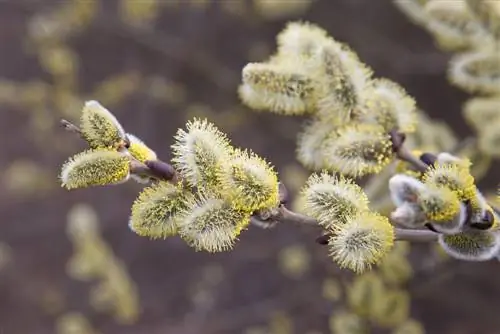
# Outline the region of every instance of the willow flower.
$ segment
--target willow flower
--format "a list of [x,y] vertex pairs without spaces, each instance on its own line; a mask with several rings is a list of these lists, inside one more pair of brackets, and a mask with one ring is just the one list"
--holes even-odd
[[325,158],[323,148],[324,143],[326,142],[327,138],[333,135],[335,130],[336,126],[333,122],[329,122],[319,118],[315,118],[307,123],[299,134],[298,136],[297,153],[297,158],[303,165],[311,170],[320,170],[325,169]]
[[425,5],[425,10],[429,18],[426,27],[430,32],[434,34],[440,46],[447,50],[454,50],[461,49],[477,45],[488,40],[488,32],[477,22],[472,14],[468,9],[464,1],[430,1]]
[[424,26],[430,19],[428,14],[425,10],[424,5],[430,0],[394,0],[394,5],[402,12],[412,21],[417,24]]
[[428,219],[422,206],[417,203],[413,202],[404,202],[399,205],[391,212],[390,216],[393,223],[398,225],[403,226],[410,228],[423,228],[428,221]]
[[393,153],[392,144],[389,136],[381,126],[369,124],[351,124],[339,130],[339,136],[332,139],[326,142],[324,147],[325,157],[325,162],[329,168],[349,176],[358,177],[379,172],[391,162],[393,158]]
[[119,152],[103,149],[91,149],[80,153],[70,158],[62,167],[60,177],[63,187],[70,189],[116,184],[122,183],[128,180],[130,173],[130,162],[129,157]]
[[307,22],[296,21],[288,23],[286,27],[277,35],[278,53],[281,55],[290,55],[307,57],[311,57],[329,38],[328,34],[325,30],[314,24]]
[[357,273],[361,273],[380,261],[387,253],[392,248],[394,240],[394,227],[389,223],[388,218],[369,211],[365,211],[353,217],[345,224],[335,230],[328,244],[330,248],[330,255],[337,264],[342,268],[348,268]]
[[186,126],[187,131],[179,129],[175,137],[176,142],[172,145],[172,149],[174,157],[172,161],[180,175],[192,186],[200,186],[213,187],[220,183],[221,176],[224,171],[224,166],[230,158],[232,151],[226,135],[219,130],[205,119],[204,120],[194,119],[193,121],[189,121]]
[[366,318],[371,318],[374,314],[380,303],[384,298],[384,294],[387,293],[381,276],[373,272],[368,272],[358,276],[353,281],[351,285],[347,287],[347,300],[350,307],[353,310],[358,314]]
[[222,252],[232,249],[237,240],[240,233],[250,223],[250,213],[236,209],[229,203],[223,200],[208,194],[198,193],[195,198],[188,201],[186,207],[178,213],[177,225],[178,227],[178,233],[186,243],[198,251],[217,252]]
[[312,174],[307,181],[306,185],[302,191],[302,195],[304,199],[304,212],[309,215],[317,219],[320,224],[327,228],[333,228],[344,225],[350,220],[352,216],[368,210],[369,201],[362,188],[349,179],[342,176],[335,176],[324,172],[320,174]]
[[158,182],[149,187],[145,188],[139,195],[132,205],[132,211],[129,222],[130,229],[141,236],[146,236],[152,238],[165,238],[177,234],[176,213],[186,208],[186,204],[191,195],[180,187],[167,182]]
[[255,110],[263,110],[290,115],[297,115],[312,112],[314,109],[314,84],[313,80],[300,65],[291,58],[287,58],[277,63],[250,63],[245,66],[242,71],[242,84],[239,88],[239,95],[244,104]]
[[478,19],[486,30],[487,30],[494,36],[496,40],[500,40],[500,2],[493,0],[465,0],[466,3],[476,19]]
[[363,122],[381,125],[387,132],[396,129],[405,133],[415,132],[417,120],[416,105],[415,100],[406,93],[403,87],[392,81],[387,79],[374,79],[371,84],[372,87],[363,92],[363,104],[362,111],[359,116],[360,120]]
[[448,219],[443,220],[435,220],[427,222],[432,228],[434,231],[445,234],[455,234],[461,232],[464,228],[470,217],[468,216],[467,207],[462,201],[459,205],[459,209],[455,215]]
[[454,258],[467,261],[486,261],[495,257],[498,253],[500,249],[500,240],[498,232],[474,230],[471,230],[460,233],[451,235],[439,234],[439,243],[445,252]]
[[498,119],[500,119],[500,97],[477,97],[467,101],[464,105],[463,109],[463,113],[464,117],[468,123],[478,131],[489,127],[489,125],[493,123],[498,124]]
[[500,94],[500,54],[490,51],[477,51],[475,52],[463,53],[453,57],[450,64],[448,75],[453,84],[471,93],[477,93],[489,95]]
[[81,124],[81,132],[83,137],[88,143],[91,148],[116,148],[123,144],[126,137],[125,132],[121,125],[112,113],[101,105],[99,102],[92,100],[86,102],[82,112],[80,120]]
[[221,183],[224,193],[228,195],[226,199],[232,202],[233,206],[242,210],[250,212],[262,209],[274,207],[279,204],[278,178],[276,173],[270,165],[264,160],[252,152],[244,151],[237,151],[232,159],[227,164],[227,168],[221,179]]
[[457,196],[460,201],[470,200],[475,196],[476,190],[475,181],[473,177],[469,172],[469,168],[459,164],[436,164],[427,170],[423,177],[424,184],[429,185],[434,185],[446,187],[456,192]]
[[446,187],[433,185],[426,185],[425,189],[418,194],[418,202],[422,207],[427,217],[430,221],[439,222],[443,221],[444,222],[451,220],[460,212],[460,202],[456,192]]
[[373,318],[380,326],[391,328],[403,323],[404,321],[408,319],[410,312],[410,295],[407,291],[400,289],[391,289],[384,294],[379,303]]
[[309,64],[312,77],[317,79],[317,86],[315,90],[317,105],[317,113],[322,118],[338,124],[345,124],[350,118],[353,111],[358,107],[362,92],[367,89],[371,83],[371,79],[372,71],[364,64],[359,60],[357,55],[347,46],[331,39],[318,50],[317,54],[313,56]]
[[127,133],[127,137],[130,144],[128,148],[128,152],[137,160],[143,163],[148,160],[156,160],[157,156],[155,152],[150,148],[140,139],[133,134]]

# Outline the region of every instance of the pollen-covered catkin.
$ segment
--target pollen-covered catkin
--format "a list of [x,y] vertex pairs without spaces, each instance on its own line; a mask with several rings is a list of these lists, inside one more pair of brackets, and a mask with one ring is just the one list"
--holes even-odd
[[339,135],[326,142],[324,146],[326,161],[328,168],[349,176],[358,177],[370,174],[378,173],[392,161],[394,155],[391,141],[389,136],[381,126],[372,124],[352,124],[338,130]]
[[128,180],[130,173],[130,160],[128,156],[119,152],[103,149],[91,149],[80,153],[70,158],[62,167],[60,177],[63,187],[70,189],[81,188],[114,184],[118,184]]
[[295,64],[287,59],[276,64],[272,63],[250,63],[245,66],[242,71],[242,84],[239,89],[239,94],[242,101],[248,106],[256,110],[265,110],[288,115],[297,115],[307,113],[314,111],[314,84],[313,79],[309,77],[300,64]]
[[302,192],[305,213],[317,219],[319,223],[326,228],[333,229],[347,223],[352,216],[368,210],[368,199],[362,188],[349,179],[342,176],[335,176],[324,172],[320,174],[314,174],[310,176]]
[[99,102],[92,100],[86,102],[82,112],[80,120],[81,124],[81,132],[83,137],[88,143],[91,148],[116,148],[124,143],[126,134],[121,125],[112,113],[101,105]]

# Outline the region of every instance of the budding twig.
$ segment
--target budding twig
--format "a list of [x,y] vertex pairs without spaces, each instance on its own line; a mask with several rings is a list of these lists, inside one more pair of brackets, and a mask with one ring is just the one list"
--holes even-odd
[[421,172],[426,172],[428,169],[430,167],[413,154],[411,152],[404,144],[405,138],[406,140],[404,133],[398,132],[397,130],[393,130],[389,132],[393,146],[393,149],[396,155],[399,160],[404,161],[410,164],[417,170]]
[[[288,200],[288,191],[284,185],[280,182],[280,203],[278,207],[273,209],[255,213],[251,218],[251,224],[265,228],[269,228],[279,223],[294,223],[298,224],[320,226],[317,220],[313,218],[290,210],[284,206]],[[132,159],[130,163],[130,167],[131,173],[141,176],[149,177],[153,179],[174,182],[180,181],[178,173],[171,164],[158,160],[142,162]],[[398,158],[411,164],[419,171],[425,172],[429,166],[416,157],[408,150],[403,145],[405,139],[404,134],[394,131],[390,133],[394,151]],[[431,242],[437,240],[438,233],[428,230],[414,230],[395,228],[395,239],[416,242]],[[82,133],[79,127],[68,121],[63,119],[61,123],[65,130],[75,133],[82,137]],[[321,244],[327,244],[331,235],[326,234],[319,237],[316,241]]]

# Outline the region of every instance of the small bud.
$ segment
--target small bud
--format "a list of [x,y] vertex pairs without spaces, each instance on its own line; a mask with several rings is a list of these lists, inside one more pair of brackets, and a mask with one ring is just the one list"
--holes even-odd
[[177,234],[176,217],[176,213],[182,209],[186,208],[187,199],[190,194],[186,193],[179,187],[166,182],[159,182],[144,189],[139,195],[132,206],[132,211],[129,222],[130,229],[141,236],[146,236],[154,239],[159,238],[165,238]]
[[206,120],[193,119],[195,120],[188,122],[186,126],[187,132],[180,128],[175,137],[176,142],[172,147],[174,157],[172,161],[175,165],[176,169],[185,180],[192,186],[202,186],[213,187],[220,183],[221,174],[224,172],[224,166],[230,158],[231,150],[227,136]]
[[339,136],[327,141],[324,147],[327,165],[332,169],[349,176],[358,177],[379,172],[391,162],[393,158],[392,144],[389,136],[382,127],[376,125],[366,124],[353,124],[339,130]]
[[372,81],[372,87],[363,92],[363,100],[362,113],[358,116],[361,122],[381,125],[387,132],[396,129],[404,133],[410,133],[415,131],[417,121],[416,104],[414,99],[407,94],[403,87],[392,81],[387,79],[377,79]]
[[69,189],[81,188],[104,185],[119,184],[128,181],[130,169],[130,162],[129,157],[119,152],[101,149],[88,150],[78,154],[69,159],[63,166],[61,171],[60,178],[63,186]]
[[493,232],[489,231],[470,230],[462,233],[450,235],[439,234],[439,243],[446,253],[456,259],[468,261],[486,261],[495,257],[498,253],[500,249],[500,240],[498,231]]
[[363,212],[351,218],[346,224],[345,224],[336,229],[329,242],[330,250],[330,254],[335,262],[342,268],[348,268],[357,273],[361,273],[380,261],[387,253],[392,248],[394,240],[394,227],[389,223],[388,218],[372,212]]
[[313,97],[314,89],[314,85],[313,81],[302,68],[300,64],[287,57],[287,59],[276,64],[254,63],[249,63],[243,68],[242,75],[242,84],[239,89],[239,93],[240,97],[245,104],[251,108],[257,110],[266,110],[287,115],[298,115],[314,111],[314,101]]
[[[427,170],[423,177],[423,184],[440,186],[448,188],[456,193],[460,201],[470,200],[470,199],[474,198],[476,191],[475,181],[472,175],[470,174],[469,169],[462,164],[449,164],[436,164]],[[438,161],[440,158],[438,155]]]
[[425,185],[420,181],[414,177],[402,174],[395,174],[389,181],[389,189],[391,198],[393,202],[396,206],[401,206],[404,202],[416,203],[418,199],[418,194],[425,189]]
[[406,227],[411,228],[422,228],[427,222],[427,218],[421,206],[415,203],[409,202],[403,202],[402,204],[397,206],[397,207],[391,214],[391,221],[395,224]]
[[305,213],[317,219],[320,224],[328,228],[334,228],[338,225],[341,226],[347,222],[352,216],[364,211],[368,211],[368,199],[362,188],[349,179],[339,176],[333,176],[324,172],[320,174],[312,174],[309,178],[305,187],[302,192],[304,199]]
[[451,60],[448,75],[452,83],[470,93],[493,94],[500,94],[500,76],[498,75],[500,71],[500,55],[493,52],[479,51],[477,52],[463,53],[456,56]]
[[297,159],[306,167],[312,170],[321,170],[325,168],[325,160],[323,146],[329,136],[333,134],[336,127],[334,123],[319,119],[314,119],[306,124],[302,131],[298,136]]
[[143,163],[148,160],[156,160],[157,156],[155,152],[148,147],[144,142],[134,135],[128,133],[127,136],[129,143],[128,152],[137,160]]
[[121,125],[112,113],[101,105],[99,102],[91,100],[86,102],[81,115],[81,130],[83,138],[86,140],[91,148],[116,148],[123,144],[126,137],[125,132]]
[[186,208],[179,213],[177,223],[179,235],[193,248],[209,252],[220,252],[230,250],[234,245],[240,233],[250,223],[250,214],[236,209],[227,202],[221,199],[215,198],[202,194],[198,194],[198,196],[193,200],[188,201]]
[[228,195],[226,199],[231,201],[234,207],[249,212],[278,206],[279,202],[279,188],[277,174],[269,164],[255,154],[247,151],[240,151],[227,163],[228,167],[222,178],[222,186]]

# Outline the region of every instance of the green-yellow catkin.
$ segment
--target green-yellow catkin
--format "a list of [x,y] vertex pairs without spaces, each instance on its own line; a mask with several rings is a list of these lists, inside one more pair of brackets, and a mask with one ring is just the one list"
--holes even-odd
[[470,93],[475,93],[489,95],[500,94],[500,54],[495,51],[476,51],[474,52],[464,53],[454,56],[450,62],[450,66],[448,72],[448,77],[452,83]]
[[270,20],[284,19],[293,16],[301,15],[305,14],[306,10],[313,4],[313,0],[307,0],[288,2],[283,2],[272,0],[253,0],[254,7],[256,11],[259,15],[265,19]]
[[358,108],[361,93],[370,85],[370,79],[373,72],[358,59],[357,55],[346,45],[340,43],[331,39],[323,45],[309,63],[311,74],[317,81],[317,86],[315,90],[317,105],[317,113],[322,118],[338,124],[344,124],[349,120],[354,109]]
[[70,158],[62,167],[60,177],[63,187],[70,189],[116,184],[122,183],[128,180],[130,173],[130,162],[129,157],[119,152],[103,149],[92,149],[80,153]]
[[323,172],[320,174],[312,174],[307,181],[306,185],[302,191],[302,195],[304,198],[304,212],[318,220],[319,224],[327,228],[342,227],[343,224],[347,223],[352,216],[368,210],[369,201],[362,188],[349,179],[342,176],[336,176]]
[[123,145],[126,135],[124,130],[121,125],[112,113],[101,105],[99,102],[92,100],[86,102],[81,114],[80,123],[82,135],[91,148],[116,148]]
[[500,40],[500,3],[495,0],[465,0],[470,10],[473,14],[475,18],[479,20],[485,29],[489,31],[497,41]]
[[252,152],[237,150],[230,161],[227,162],[227,167],[221,179],[221,183],[224,197],[231,202],[234,207],[249,212],[253,212],[257,210],[275,207],[279,204],[278,177],[272,166],[271,166],[264,160]]
[[385,79],[377,79],[372,81],[372,87],[364,91],[361,112],[359,116],[360,121],[373,124],[379,124],[388,132],[394,129],[406,133],[415,132],[417,121],[416,103],[413,98],[409,96],[401,86],[391,80]]
[[249,107],[256,110],[264,110],[289,115],[297,115],[314,112],[314,84],[313,80],[304,69],[299,62],[293,60],[293,58],[287,58],[277,63],[250,63],[245,66],[242,71],[242,84],[239,88],[239,95],[243,103]]
[[287,24],[287,26],[277,35],[278,53],[280,55],[287,56],[292,55],[292,56],[309,58],[313,56],[322,45],[329,40],[328,33],[317,25],[306,22],[295,21]]
[[186,208],[188,202],[188,198],[192,195],[177,185],[166,182],[159,182],[149,187],[145,188],[139,195],[132,206],[131,214],[129,222],[130,229],[139,235],[149,237],[154,239],[159,238],[165,238],[177,234],[176,213]]
[[346,222],[343,226],[339,227],[332,231],[332,236],[329,241],[330,255],[337,264],[342,268],[347,268],[357,273],[361,273],[380,261],[392,247],[394,242],[394,228],[389,222],[388,218],[373,212],[367,211],[354,216]]
[[323,146],[329,136],[334,135],[336,126],[336,124],[319,118],[314,118],[306,123],[304,127],[298,136],[296,153],[297,155],[297,159],[306,167],[311,170],[317,171],[325,169],[325,158],[323,148]]
[[394,155],[390,138],[381,126],[369,124],[351,124],[339,130],[339,136],[327,141],[324,146],[326,161],[328,168],[349,176],[358,177],[370,174],[378,173],[392,161]]
[[425,334],[425,330],[423,326],[419,321],[412,319],[407,319],[407,320],[400,324],[395,328],[393,330],[390,334]]
[[394,0],[393,2],[399,9],[401,11],[412,21],[417,24],[424,26],[430,19],[428,14],[425,10],[425,4],[430,0]]
[[460,213],[460,201],[456,192],[446,187],[430,184],[426,186],[425,190],[420,192],[418,197],[418,201],[429,220],[435,222],[447,222],[453,219],[456,215]]
[[351,285],[347,289],[347,300],[350,307],[354,311],[360,316],[367,318],[371,318],[375,313],[386,291],[381,276],[374,272],[368,272],[355,278]]
[[329,319],[329,327],[332,334],[367,334],[370,332],[367,324],[363,318],[354,313],[346,311],[337,311],[333,312]]
[[438,43],[444,50],[458,50],[483,44],[491,39],[487,32],[474,18],[464,1],[443,1],[431,0],[424,6],[429,19],[425,27],[435,36]]
[[432,185],[445,187],[455,192],[460,201],[471,200],[476,195],[476,190],[475,181],[469,170],[467,161],[463,164],[457,163],[440,163],[436,164],[427,170],[423,177],[423,181],[425,185]]
[[128,152],[137,160],[143,163],[148,160],[156,160],[157,156],[155,152],[150,148],[140,139],[134,135],[128,133],[127,136],[130,144],[128,148]]
[[208,194],[199,193],[196,197],[188,202],[185,209],[179,212],[177,221],[178,233],[189,245],[199,251],[201,250],[209,252],[222,252],[232,249],[240,233],[250,223],[250,213],[236,209],[229,203],[221,199],[211,196]]
[[172,146],[172,150],[174,157],[172,160],[177,170],[185,181],[192,186],[213,188],[219,185],[224,168],[230,158],[232,150],[226,135],[205,119],[204,120],[194,119],[193,121],[189,121],[186,126],[187,131],[179,129],[175,137],[176,142]]
[[411,277],[413,275],[413,271],[412,267],[410,263],[404,254],[400,254],[393,250],[383,259],[378,267],[383,278],[385,282],[390,283],[388,284],[398,285],[406,283]]
[[385,292],[378,305],[377,304],[376,312],[374,316],[374,321],[382,327],[389,327],[389,328],[397,326],[401,324],[408,319],[410,311],[410,296],[408,292],[403,290],[392,290],[392,289]]
[[89,320],[81,313],[77,312],[67,312],[59,317],[56,322],[56,334],[96,334],[98,333],[93,327]]
[[484,126],[478,134],[478,147],[480,151],[493,157],[496,158],[500,157],[500,134],[498,130],[500,123],[500,118],[492,120],[487,126]]
[[483,130],[489,127],[489,125],[493,123],[498,124],[496,121],[500,119],[500,97],[496,97],[479,97],[473,98],[469,100],[464,104],[463,111],[463,115],[468,124],[475,128],[476,131],[480,132],[479,136]]
[[451,235],[439,234],[439,243],[445,252],[452,257],[460,260],[471,261],[486,261],[495,257],[498,253],[500,249],[500,239],[498,231],[469,230],[461,233]]

